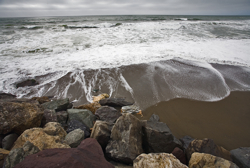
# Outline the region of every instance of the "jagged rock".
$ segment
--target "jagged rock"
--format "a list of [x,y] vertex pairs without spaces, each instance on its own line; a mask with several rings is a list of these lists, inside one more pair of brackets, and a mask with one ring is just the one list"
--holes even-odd
[[101,107],[97,110],[95,114],[100,120],[112,123],[114,123],[122,114],[114,108],[112,107],[107,106],[103,106]]
[[49,97],[45,96],[41,97],[33,97],[32,100],[35,100],[39,102],[39,104],[42,104],[50,101]]
[[35,168],[33,167],[40,168],[60,168],[64,167],[71,168],[114,168],[114,166],[110,163],[105,160],[102,150],[100,146],[96,140],[91,138],[90,138],[83,140],[80,145],[76,148],[66,149],[48,149],[32,155],[27,156],[24,160],[24,161],[18,164],[17,164],[15,168]]
[[150,121],[155,122],[159,122],[160,119],[158,115],[154,114],[153,113],[149,120]]
[[188,136],[184,136],[183,138],[179,139],[182,143],[184,149],[186,150],[191,142],[194,140],[192,137]]
[[165,153],[152,153],[148,154],[142,154],[137,157],[134,161],[133,166],[135,168],[171,168],[188,168],[188,167],[180,162],[174,155]]
[[10,151],[0,148],[0,167],[3,167],[4,161],[5,159],[8,155]]
[[23,81],[17,84],[16,83],[16,88],[30,86],[34,86],[40,84],[34,79],[29,79],[24,81]]
[[70,103],[68,98],[64,99],[61,99],[48,102],[42,104],[43,108],[46,109],[55,110],[56,112],[59,111],[64,111],[72,107],[72,104]]
[[65,140],[66,143],[72,148],[76,148],[81,142],[84,138],[84,131],[81,130],[81,129],[77,129],[73,131],[66,135]]
[[34,154],[40,151],[38,147],[34,146],[31,142],[27,141],[27,143],[26,141],[22,148],[18,148],[10,151],[9,155],[6,158],[4,165],[5,168],[12,168],[17,164],[24,160],[28,155]]
[[111,131],[111,130],[113,126],[113,124],[103,121],[97,120],[95,123],[95,124],[91,133],[90,139],[91,138],[92,138],[96,139],[101,146],[104,151],[110,139]]
[[238,148],[230,151],[232,159],[232,161],[236,164],[241,168],[250,168],[250,147],[240,147],[242,148]]
[[165,123],[160,122],[156,122],[156,120],[144,122],[142,126],[143,136],[143,146],[146,153],[163,153],[163,152],[167,153],[171,153],[174,149],[176,147],[180,147],[180,149],[182,145],[180,141],[173,135],[168,127]]
[[94,124],[95,119],[96,121],[96,117],[93,113],[88,110],[84,109],[68,109],[67,111],[69,116],[68,121],[69,123],[72,120],[77,120],[81,122],[90,128],[92,128]]
[[100,102],[98,101],[102,100],[106,98],[109,98],[109,95],[105,93],[101,94],[97,96],[93,96],[93,102]]
[[124,114],[119,118],[117,120],[111,131],[111,139],[108,144],[106,148],[106,152],[108,156],[115,160],[128,164],[132,164],[134,159],[143,152],[142,145],[142,143],[141,122],[136,117],[129,113],[125,113],[127,114]]
[[0,93],[0,99],[15,99],[16,97],[17,96],[7,93]]
[[76,129],[80,129],[84,131],[85,138],[89,137],[90,135],[90,128],[79,121],[77,120],[71,120],[68,124],[67,134],[68,133],[69,133],[74,130]]
[[180,162],[186,165],[187,163],[186,156],[183,150],[179,149],[181,148],[176,147],[172,152],[173,155],[179,160],[180,160]]
[[188,160],[190,160],[192,153],[197,152],[201,153],[205,153],[220,157],[231,161],[231,159],[230,152],[225,149],[224,148],[217,145],[216,145],[212,139],[208,139],[206,138],[202,140],[196,140],[198,139],[193,140],[189,145],[186,152],[187,152],[187,156]]
[[100,108],[102,106],[97,102],[93,102],[93,103],[81,105],[73,108],[76,109],[86,109],[90,111],[94,114],[95,114],[96,110]]
[[43,127],[46,123],[51,122],[57,122],[57,115],[55,111],[56,110],[52,110],[46,109],[44,111],[43,117],[41,123],[41,127]]
[[19,137],[14,144],[14,147],[11,149],[21,148],[24,144],[25,142],[29,141],[39,148],[41,150],[53,148],[70,148],[70,146],[64,143],[63,140],[65,139],[66,133],[61,126],[59,129],[60,125],[58,125],[54,123],[47,123],[44,129],[40,128],[35,128],[29,129],[23,132]]
[[128,102],[124,100],[126,99],[122,98],[108,98],[106,99],[100,100],[99,103],[103,106],[107,106],[105,105],[109,106],[114,107],[119,107],[132,105],[135,103]]
[[20,134],[27,129],[40,126],[43,114],[44,113],[41,107],[38,102],[34,101],[33,102],[29,100],[29,102],[25,100],[17,100],[16,98],[15,102],[0,102],[0,134],[6,134],[10,132],[14,132],[15,133]]
[[57,119],[58,123],[59,123],[64,127],[68,126],[67,125],[68,115],[67,111],[60,111],[56,113],[57,117]]
[[217,157],[209,154],[201,153],[194,152],[191,157],[190,161],[189,162],[189,168],[203,168],[201,167],[208,168],[237,168],[239,167],[232,162],[227,160],[220,157]]
[[17,140],[18,136],[17,134],[13,133],[14,134],[10,134],[4,137],[2,141],[2,148],[6,150],[10,150],[12,147],[15,141]]

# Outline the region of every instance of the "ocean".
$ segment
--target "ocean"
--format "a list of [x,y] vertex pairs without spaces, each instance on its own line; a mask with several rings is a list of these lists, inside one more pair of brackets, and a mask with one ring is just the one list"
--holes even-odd
[[[69,98],[76,101],[76,105],[91,102],[92,96],[107,92],[111,97],[124,97],[128,101],[134,101],[142,110],[160,102],[180,98],[210,102],[222,100],[233,91],[250,91],[250,16],[134,16],[95,16],[53,17],[0,18],[0,91],[14,94],[19,97],[52,96],[59,98]],[[36,79],[40,85],[17,88],[15,84],[28,79]]]

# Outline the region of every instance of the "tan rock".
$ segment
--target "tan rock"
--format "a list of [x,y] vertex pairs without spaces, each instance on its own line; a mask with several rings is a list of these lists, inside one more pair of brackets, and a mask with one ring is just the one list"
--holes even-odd
[[11,149],[21,148],[27,140],[28,141],[29,141],[39,148],[41,150],[55,148],[70,148],[70,146],[63,142],[64,139],[66,135],[66,132],[62,129],[64,128],[58,128],[58,126],[56,124],[52,123],[48,123],[48,124],[44,129],[40,128],[35,128],[29,129],[23,132],[16,141],[13,148]]
[[93,102],[93,103],[81,105],[73,108],[78,109],[87,109],[93,113],[94,115],[96,111],[96,110],[100,108],[102,106],[97,102]]
[[33,97],[32,100],[35,100],[39,102],[39,104],[42,104],[50,101],[50,99],[48,97],[44,96],[42,97]]
[[142,154],[140,155],[134,160],[133,165],[134,168],[188,168],[188,167],[180,162],[174,155],[166,153],[150,153],[148,154]]
[[195,152],[196,153],[193,153],[189,162],[189,168],[222,168],[237,168],[239,167],[232,162],[225,159],[208,154],[203,153],[199,153]]
[[39,104],[35,101],[26,102],[21,100],[15,100],[18,102],[0,102],[0,134],[6,134],[10,132],[14,132],[18,134],[20,134],[27,129],[40,126],[43,115],[43,110]]
[[3,167],[4,160],[8,155],[10,151],[0,148],[0,167]]
[[101,94],[97,96],[93,96],[93,102],[98,102],[103,99],[108,98],[109,98],[109,95],[105,93],[104,93],[102,94]]

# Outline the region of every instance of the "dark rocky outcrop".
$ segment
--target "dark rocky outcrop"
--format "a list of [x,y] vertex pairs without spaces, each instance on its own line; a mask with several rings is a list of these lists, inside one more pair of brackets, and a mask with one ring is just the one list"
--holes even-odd
[[142,154],[140,155],[134,160],[133,165],[134,168],[188,168],[188,167],[180,162],[174,155],[166,153],[151,153],[149,154]]
[[22,148],[18,148],[10,151],[9,155],[6,158],[4,165],[5,168],[12,168],[17,164],[24,160],[28,155],[34,154],[40,151],[38,147],[34,146],[31,142],[27,141],[23,146]]
[[17,164],[15,168],[35,168],[33,167],[40,168],[60,168],[64,167],[71,168],[114,168],[114,166],[110,163],[105,160],[102,150],[100,146],[96,140],[91,138],[90,138],[83,140],[80,145],[76,148],[66,149],[50,149],[44,150],[36,154],[30,155],[25,158],[23,162]]
[[58,111],[60,112],[56,112],[58,124],[59,122],[62,126],[62,127],[66,128],[64,127],[67,127],[68,115],[67,111]]
[[180,162],[186,165],[187,163],[186,156],[183,150],[179,149],[181,148],[176,147],[172,152],[173,155],[179,160],[180,160]]
[[7,93],[0,93],[0,99],[15,99],[16,97],[17,96]]
[[241,168],[250,168],[250,147],[240,147],[242,148],[238,148],[230,151],[232,159],[232,161],[236,164]]
[[152,114],[152,115],[149,120],[150,121],[155,122],[159,122],[160,120],[159,116],[155,114]]
[[102,106],[97,102],[93,102],[93,103],[81,105],[73,108],[76,109],[86,109],[90,111],[94,114],[95,114],[96,110],[100,108]]
[[142,143],[141,122],[134,115],[127,113],[125,114],[124,114],[119,118],[117,120],[111,131],[111,139],[108,144],[106,148],[106,152],[109,157],[117,161],[128,164],[132,164],[134,159],[143,152],[142,145]]
[[81,122],[85,125],[89,127],[90,128],[92,128],[94,124],[95,119],[96,121],[96,116],[90,111],[86,109],[68,109],[67,111],[69,116],[68,118],[68,122],[70,122],[72,120],[77,120]]
[[70,132],[70,133],[66,135],[65,140],[65,141],[71,148],[75,148],[81,143],[84,138],[84,131],[80,129],[75,129],[75,130]]
[[165,123],[159,122],[156,120],[151,119],[151,120],[144,122],[142,127],[143,135],[143,146],[146,153],[160,153],[164,152],[167,153],[171,153],[174,149],[176,147],[180,147],[180,149],[182,145],[180,141],[173,135],[168,127]]
[[17,134],[13,133],[14,134],[10,134],[4,137],[2,141],[2,148],[6,150],[10,150],[12,147],[15,141],[17,140],[18,136]]
[[84,131],[85,138],[89,137],[90,135],[90,128],[81,122],[77,120],[72,120],[68,123],[68,127],[66,131],[68,133],[69,133],[74,130],[76,129],[80,129]]
[[211,168],[237,168],[239,167],[232,162],[227,160],[220,157],[218,157],[208,154],[204,153],[200,153],[194,152],[196,153],[193,153],[189,162],[189,168]]
[[46,123],[53,122],[57,122],[57,115],[55,111],[56,110],[52,110],[46,109],[44,111],[43,117],[41,123],[41,127],[43,127]]
[[113,125],[114,124],[103,121],[97,120],[95,123],[95,124],[91,133],[91,136],[89,137],[96,139],[101,146],[104,151],[110,139],[111,131],[111,130],[113,126]]
[[48,102],[42,104],[43,108],[46,109],[55,110],[56,112],[59,111],[66,111],[67,109],[72,108],[73,105],[70,103],[68,98],[64,99],[60,99]]
[[34,79],[30,79],[26,80],[16,84],[16,88],[30,86],[34,86],[40,84]]
[[2,134],[0,134],[0,148],[2,148],[2,141],[5,136]]
[[14,100],[10,102],[0,102],[0,134],[6,134],[12,132],[19,134],[20,134],[27,129],[40,126],[43,114],[44,113],[38,102],[34,101],[26,100]]
[[122,98],[105,98],[107,99],[103,99],[98,102],[103,106],[107,106],[105,105],[109,106],[114,107],[119,107],[132,105],[135,103],[128,102],[124,100],[126,99]]
[[230,152],[225,149],[224,148],[217,145],[216,145],[212,139],[208,139],[206,138],[202,140],[196,140],[198,139],[193,140],[189,145],[186,152],[187,152],[187,157],[189,161],[191,157],[191,156],[194,152],[205,153],[220,157],[231,161],[231,159]]
[[101,107],[97,110],[95,114],[99,120],[105,121],[107,122],[114,123],[122,114],[114,108],[112,107],[107,106],[103,106]]

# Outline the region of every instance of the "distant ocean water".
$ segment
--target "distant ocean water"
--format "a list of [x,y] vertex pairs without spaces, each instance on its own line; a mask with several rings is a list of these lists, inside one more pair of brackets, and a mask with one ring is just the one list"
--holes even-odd
[[[72,100],[77,99],[79,104],[91,101],[91,96],[105,92],[114,97],[124,96],[129,100],[134,101],[143,109],[158,102],[180,97],[208,101],[217,101],[227,96],[233,90],[250,90],[250,16],[76,16],[74,17],[47,17],[25,18],[0,18],[0,92],[8,92],[23,97],[28,97],[48,95],[52,95],[59,98],[68,97]],[[17,83],[24,80],[34,78],[40,83],[35,87],[16,88]]]

